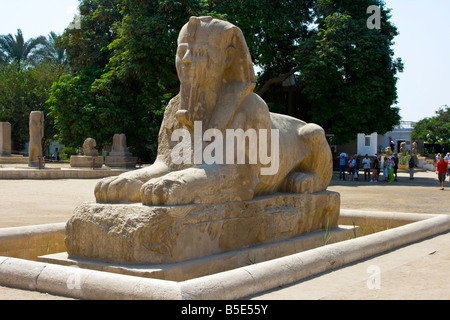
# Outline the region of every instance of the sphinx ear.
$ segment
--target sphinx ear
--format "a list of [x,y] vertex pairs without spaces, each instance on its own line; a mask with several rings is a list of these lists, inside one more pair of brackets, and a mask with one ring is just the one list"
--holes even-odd
[[236,52],[236,50],[234,46],[231,45],[227,47],[225,53],[226,60],[225,61],[225,67],[228,68],[232,65]]

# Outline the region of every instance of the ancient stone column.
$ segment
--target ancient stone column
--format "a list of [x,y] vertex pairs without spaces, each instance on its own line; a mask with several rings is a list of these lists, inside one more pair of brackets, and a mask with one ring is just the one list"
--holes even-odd
[[40,161],[43,161],[42,156],[43,158],[42,147],[42,141],[44,134],[44,117],[43,112],[39,111],[33,111],[30,113],[29,128],[30,139],[29,142],[29,167],[39,167]]
[[11,124],[8,122],[0,122],[0,156],[10,156],[11,154]]

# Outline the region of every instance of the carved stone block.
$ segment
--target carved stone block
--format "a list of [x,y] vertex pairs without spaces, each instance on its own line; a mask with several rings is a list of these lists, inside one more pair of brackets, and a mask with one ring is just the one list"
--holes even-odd
[[338,193],[326,191],[314,194],[278,194],[260,197],[247,201],[228,202],[216,204],[195,204],[171,206],[147,206],[140,204],[104,204],[92,203],[80,205],[67,223],[65,241],[69,257],[74,257],[127,264],[153,264],[181,262],[210,255],[288,239],[316,230],[337,227],[339,217],[340,197]]

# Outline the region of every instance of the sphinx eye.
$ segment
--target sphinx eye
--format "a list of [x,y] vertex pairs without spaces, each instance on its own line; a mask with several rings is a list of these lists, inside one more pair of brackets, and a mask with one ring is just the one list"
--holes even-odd
[[198,48],[197,53],[198,56],[203,56],[206,52],[207,51],[203,48]]

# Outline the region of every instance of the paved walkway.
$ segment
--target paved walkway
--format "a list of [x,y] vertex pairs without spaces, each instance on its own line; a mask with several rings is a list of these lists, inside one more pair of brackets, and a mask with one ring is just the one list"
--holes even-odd
[[[450,299],[450,281],[446,281],[450,275],[450,232],[396,250],[289,286],[258,295],[251,299],[281,299],[285,300],[304,299]],[[85,201],[94,201],[93,189],[98,180],[1,180],[0,187],[0,228],[18,226],[63,222],[70,217],[76,205]],[[360,181],[339,181],[336,176],[328,189],[341,193],[341,205],[342,209],[449,214],[450,206],[450,182],[446,182],[447,187],[444,191],[440,190],[435,172],[417,172],[414,180],[410,180],[406,173],[400,173],[398,182],[390,184],[386,182],[371,183],[360,178]],[[0,299],[66,299],[40,293],[13,289],[0,286]]]

